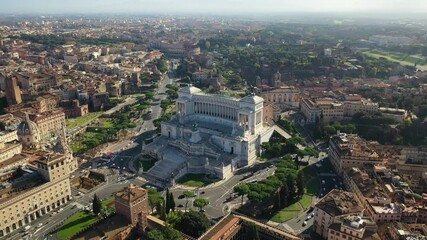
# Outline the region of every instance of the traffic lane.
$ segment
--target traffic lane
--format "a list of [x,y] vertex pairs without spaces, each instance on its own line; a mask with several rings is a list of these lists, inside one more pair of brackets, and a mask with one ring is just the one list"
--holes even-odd
[[112,144],[103,150],[104,153],[107,153],[112,152],[112,153],[116,152],[121,151],[129,147],[133,142],[133,141],[128,139],[126,140],[119,141],[113,144]]
[[[171,191],[174,195],[177,206],[181,205],[185,206],[186,200],[183,196],[183,191],[191,191],[195,193],[196,197],[188,198],[191,202],[198,197],[202,197],[208,199],[210,203],[205,209],[208,216],[212,218],[216,218],[222,216],[226,214],[226,206],[240,202],[239,197],[233,196],[234,188],[237,185],[243,182],[251,181],[256,180],[256,181],[264,179],[270,176],[274,173],[274,168],[270,168],[268,169],[263,169],[255,173],[249,178],[244,179],[247,174],[246,172],[232,177],[228,180],[220,185],[212,188],[198,188],[190,190],[182,189],[172,189]],[[192,207],[189,202],[189,207]]]
[[218,199],[219,200],[221,204],[215,204],[215,202],[211,202],[213,198],[214,199],[218,197],[225,192],[224,190],[220,191],[216,191],[220,193],[218,194],[211,194],[215,191],[207,192],[204,194],[199,194],[193,197],[187,199],[183,197],[183,192],[185,191],[181,190],[183,191],[170,191],[175,195],[173,196],[177,196],[175,201],[177,210],[182,211],[186,210],[185,209],[186,203],[187,205],[187,211],[191,209],[196,210],[197,212],[198,208],[194,207],[193,204],[194,200],[200,197],[207,198],[210,202],[210,204],[204,208],[204,212],[209,218],[213,218],[213,219],[224,216],[225,214],[223,210],[224,205],[222,204],[222,200]]
[[[152,111],[151,115],[152,115],[151,119],[146,119],[141,126],[141,130],[137,135],[143,134],[144,132],[149,131],[153,131],[154,127],[153,120],[159,118],[161,114],[160,100],[166,99],[166,95],[161,95],[159,94],[164,94],[166,87],[167,84],[170,83],[170,79],[168,77],[168,80],[162,82],[161,86],[159,88],[158,93],[160,101],[154,101],[152,104]],[[128,149],[131,142],[131,140],[127,140],[129,141],[122,141],[115,144],[110,147],[109,146],[105,152],[109,151],[114,152],[123,151]],[[138,137],[137,137],[137,139],[142,139]]]
[[[285,223],[286,224],[291,228],[293,229],[294,233],[299,234],[303,232],[307,229],[311,227],[313,224],[314,217],[312,216],[313,212],[314,211],[305,211],[305,212],[301,214],[296,218],[290,220]],[[309,215],[311,216],[309,219]],[[306,224],[303,223],[306,222]]]
[[58,209],[43,216],[45,217],[40,218],[42,223],[44,223],[40,230],[32,236],[35,237],[40,237],[44,236],[56,228],[59,228],[66,220],[67,219],[79,211],[78,210],[77,208],[73,207],[73,204],[69,204],[72,202],[67,202],[69,203],[65,206],[61,206],[59,209],[63,209],[59,212],[58,211]]
[[344,185],[341,179],[336,176],[335,177],[331,176],[326,176],[322,177],[319,177],[320,183],[321,181],[320,197],[322,197],[334,189],[338,189],[345,190]]

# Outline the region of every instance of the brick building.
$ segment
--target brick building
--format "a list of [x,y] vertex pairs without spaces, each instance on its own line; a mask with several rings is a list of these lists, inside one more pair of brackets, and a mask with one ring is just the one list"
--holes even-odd
[[144,189],[131,184],[127,187],[120,191],[115,194],[115,203],[116,213],[124,216],[129,222],[133,226],[137,227],[139,232],[143,232],[147,227],[148,203],[148,192]]

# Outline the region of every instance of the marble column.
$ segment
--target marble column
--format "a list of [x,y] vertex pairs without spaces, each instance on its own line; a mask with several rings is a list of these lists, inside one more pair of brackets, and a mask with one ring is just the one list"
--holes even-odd
[[249,127],[252,134],[254,133],[255,129],[254,124],[255,126],[254,117],[254,113],[251,113],[249,116]]

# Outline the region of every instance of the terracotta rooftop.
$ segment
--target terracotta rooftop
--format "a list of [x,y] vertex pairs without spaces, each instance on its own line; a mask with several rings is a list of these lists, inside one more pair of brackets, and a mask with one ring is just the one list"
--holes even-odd
[[130,202],[131,202],[142,197],[147,194],[145,189],[136,186],[132,184],[129,185],[129,186],[125,188],[121,191],[117,192],[115,196],[118,198],[120,198],[125,201]]
[[238,224],[237,228],[240,228],[240,219],[234,215],[230,214],[223,219],[219,222],[213,227],[204,235],[200,238],[198,239],[203,240],[226,239],[233,237],[228,234],[233,233],[235,232],[233,231],[228,231],[231,229],[235,230],[233,228],[234,224]]
[[335,189],[330,192],[317,203],[316,206],[326,212],[332,216],[337,216],[350,213],[354,213],[361,212],[362,208],[356,200],[356,196],[353,193]]
[[259,227],[261,231],[267,232],[274,237],[271,239],[282,239],[297,240],[302,239],[297,236],[282,230],[265,224],[261,222],[245,216],[235,213],[231,213],[225,217],[205,233],[205,234],[198,238],[198,240],[213,240],[232,239],[236,232],[238,232],[243,225],[243,223],[247,223],[254,224]]

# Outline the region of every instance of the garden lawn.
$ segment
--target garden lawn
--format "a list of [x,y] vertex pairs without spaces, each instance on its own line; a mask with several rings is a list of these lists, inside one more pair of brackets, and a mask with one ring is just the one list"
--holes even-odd
[[299,211],[284,211],[282,210],[273,216],[270,220],[274,222],[280,223],[285,222],[297,216],[298,216]]
[[58,232],[57,237],[62,240],[63,239],[70,239],[70,238],[84,229],[91,226],[92,225],[96,222],[98,218],[90,213],[87,213],[83,211],[82,211],[80,212],[79,212],[73,216],[67,221],[64,224]]
[[194,187],[198,187],[205,186],[213,182],[214,181],[209,179],[203,174],[187,174],[181,178],[176,182],[179,184]]
[[103,127],[108,128],[112,128],[114,125],[113,121],[111,119],[107,119],[107,120],[101,122],[100,125]]
[[[73,216],[67,221],[64,224],[58,232],[56,236],[60,239],[69,239],[77,233],[86,228],[91,226],[92,225],[98,220],[97,216],[92,215],[92,213],[87,213],[84,211],[80,211],[82,212],[79,212]],[[114,202],[114,198],[110,198],[103,201],[102,200],[102,205],[103,207],[107,206],[114,207],[113,202]]]
[[301,205],[297,202],[295,203],[290,205],[282,210],[283,211],[300,211],[302,210]]
[[305,194],[299,202],[302,206],[305,209],[309,208],[311,206],[312,202],[312,197],[308,195]]
[[89,122],[94,119],[99,117],[102,113],[103,112],[92,112],[94,113],[89,113],[84,116],[75,118],[67,119],[66,120],[66,124],[68,129],[70,129],[87,124]]
[[377,50],[375,49],[376,50],[365,51],[361,52],[369,57],[377,59],[382,58],[384,58],[390,61],[400,63],[401,65],[412,66],[416,63],[420,66],[424,66],[427,64],[426,63],[425,59],[418,57],[420,56],[414,55],[409,55],[401,53],[395,52],[389,52]]

